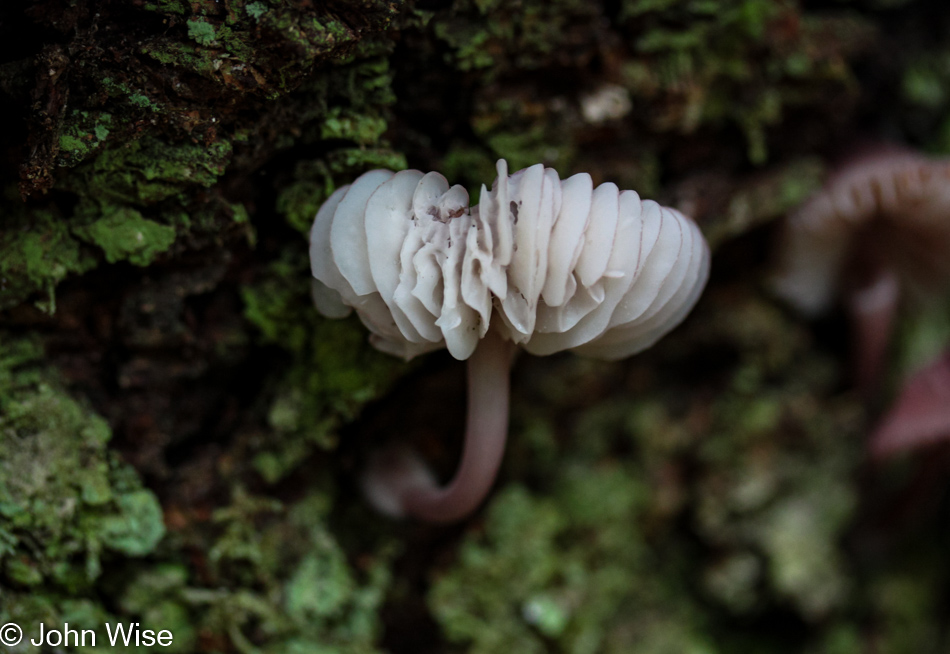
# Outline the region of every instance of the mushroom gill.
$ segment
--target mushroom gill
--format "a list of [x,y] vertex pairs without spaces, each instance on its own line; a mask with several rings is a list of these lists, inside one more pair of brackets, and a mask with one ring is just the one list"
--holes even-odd
[[318,310],[328,316],[340,316],[351,306],[369,330],[374,347],[405,358],[442,347],[469,365],[468,417],[462,459],[457,474],[447,486],[440,488],[421,460],[403,448],[376,453],[362,482],[369,501],[386,514],[444,522],[460,519],[476,508],[490,489],[502,458],[507,430],[509,366],[515,344],[537,355],[569,350],[605,359],[620,359],[647,348],[682,321],[702,292],[709,270],[709,249],[695,224],[683,215],[609,183],[594,188],[590,176],[582,173],[561,181],[556,172],[539,164],[508,175],[506,162],[500,159],[491,191],[483,187],[478,205],[469,209],[467,192],[436,173],[371,171],[334,193],[319,210],[312,227],[310,251]]

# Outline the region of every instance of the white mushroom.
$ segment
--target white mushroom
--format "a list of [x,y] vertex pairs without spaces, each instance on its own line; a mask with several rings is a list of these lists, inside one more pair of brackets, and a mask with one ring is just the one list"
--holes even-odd
[[683,319],[702,293],[709,271],[709,249],[695,224],[681,214],[608,183],[594,189],[590,176],[583,173],[561,181],[556,172],[539,164],[508,176],[506,161],[500,160],[491,192],[483,186],[479,205],[469,210],[467,192],[436,173],[372,171],[334,193],[318,212],[311,233],[311,258],[318,310],[335,318],[351,306],[372,333],[371,342],[381,350],[407,358],[445,345],[454,358],[469,360],[469,414],[463,458],[457,475],[447,487],[439,489],[425,466],[409,452],[391,451],[375,457],[364,480],[367,494],[377,508],[392,515],[411,515],[429,520],[450,521],[462,517],[478,506],[492,484],[501,460],[507,428],[508,380],[512,343],[535,354],[547,354],[567,349],[606,359],[619,359],[648,348]]

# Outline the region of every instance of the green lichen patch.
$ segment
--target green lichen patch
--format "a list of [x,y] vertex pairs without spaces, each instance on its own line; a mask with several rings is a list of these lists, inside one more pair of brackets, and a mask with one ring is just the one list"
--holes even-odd
[[[243,206],[221,202],[214,196],[199,204],[193,203],[191,193],[210,186],[223,175],[231,157],[231,143],[223,142],[204,147],[188,143],[171,143],[145,138],[123,147],[104,146],[99,154],[72,170],[61,187],[81,196],[70,217],[63,217],[55,202],[37,206],[24,203],[9,192],[4,206],[9,216],[8,228],[0,234],[0,307],[11,307],[39,291],[46,294],[41,306],[51,313],[55,307],[54,287],[71,274],[86,272],[98,264],[96,253],[100,250],[108,264],[124,260],[143,267],[169,249],[183,233],[192,236],[215,235],[246,219],[247,213]],[[101,135],[106,128],[101,124],[97,128]],[[97,248],[83,246],[84,241]]]
[[[60,176],[56,169],[75,166],[108,141],[125,142],[146,135],[156,136],[169,127],[209,144],[223,143],[268,109],[268,103],[294,92],[309,80],[315,66],[334,60],[341,62],[394,26],[401,10],[398,5],[380,0],[361,3],[359,7],[313,12],[289,3],[236,2],[224,7],[214,3],[185,3],[163,0],[128,9],[140,16],[129,19],[133,29],[112,24],[125,18],[107,9],[96,12],[96,32],[101,39],[97,48],[90,48],[74,28],[76,43],[69,46],[72,57],[58,51],[47,53],[45,66],[56,74],[48,75],[36,95],[43,110],[30,124],[30,154],[21,166],[24,195],[50,189]],[[96,130],[96,116],[110,116],[112,123]],[[82,23],[83,12],[76,12],[72,21]]]
[[855,58],[873,42],[874,29],[871,23],[852,15],[807,14],[795,0],[717,0],[713,2],[654,2],[650,0],[625,0],[620,17],[626,22],[627,34],[638,55],[623,64],[624,82],[636,101],[651,101],[664,109],[648,118],[652,129],[691,132],[706,124],[732,123],[745,134],[749,160],[762,164],[768,156],[768,128],[781,122],[788,108],[826,102],[828,97],[845,97],[856,90],[849,60]]
[[387,126],[386,120],[379,116],[348,113],[337,107],[329,111],[321,130],[321,139],[345,139],[354,141],[358,144],[363,145],[377,143],[386,130]]
[[92,585],[103,571],[102,558],[110,553],[136,557],[152,552],[164,533],[161,509],[154,495],[143,487],[134,472],[106,448],[112,433],[104,420],[82,403],[71,397],[38,362],[41,352],[35,343],[2,336],[0,363],[0,532],[4,546],[0,551],[0,573],[15,587],[32,587],[47,581],[72,591]]
[[205,146],[185,142],[173,143],[147,138],[132,142],[126,147],[114,147],[105,151],[92,162],[75,170],[64,186],[72,190],[88,190],[90,197],[102,202],[110,201],[118,204],[149,205],[171,198],[184,199],[184,194],[197,188],[208,187],[224,174],[232,152],[232,146],[227,141]]
[[259,2],[252,2],[245,5],[245,10],[248,15],[255,19],[259,19],[268,9],[267,3]]
[[529,0],[516,3],[457,0],[450,11],[435,16],[431,23],[435,35],[450,47],[452,63],[461,70],[480,70],[490,79],[513,70],[524,71],[542,67],[554,61],[565,63],[588,59],[592,56],[596,43],[591,39],[604,24],[598,4],[574,0],[560,0],[553,2]]
[[3,205],[5,214],[5,229],[0,232],[0,310],[14,306],[36,291],[45,293],[41,305],[50,312],[55,308],[54,287],[69,275],[85,272],[95,266],[95,258],[71,236],[68,224],[51,209],[39,209],[31,211],[18,198],[8,196]]
[[90,224],[73,230],[76,235],[96,245],[102,249],[108,262],[112,263],[123,260],[127,260],[136,265],[145,266],[152,262],[158,254],[168,249],[175,240],[175,228],[146,219],[138,212],[128,207],[108,209],[103,217]]
[[359,566],[351,564],[326,520],[332,497],[323,490],[315,490],[288,508],[272,501],[237,492],[231,505],[218,511],[214,519],[224,530],[210,551],[216,567],[214,587],[198,588],[193,586],[178,589],[179,600],[200,612],[202,629],[225,637],[240,652],[262,651],[275,652],[317,651],[367,653],[375,652],[380,626],[377,612],[390,581],[388,567],[395,550],[385,544],[365,554]]
[[[52,312],[56,284],[71,274],[91,269],[99,260],[147,265],[170,250],[219,245],[230,238],[254,242],[254,232],[247,224],[256,190],[241,180],[224,190],[208,190],[228,176],[239,180],[259,168],[273,153],[301,144],[318,146],[332,172],[346,174],[369,167],[405,167],[405,160],[381,139],[387,127],[386,107],[394,101],[388,58],[400,8],[387,2],[365,2],[357,10],[307,12],[294,5],[236,1],[225,7],[216,3],[183,3],[163,0],[129,7],[130,16],[97,9],[95,27],[80,27],[89,16],[80,8],[68,13],[70,35],[89,29],[101,38],[94,49],[81,39],[67,49],[55,48],[43,55],[44,79],[32,97],[30,74],[6,78],[11,93],[35,99],[44,108],[29,125],[19,191],[37,205],[21,205],[11,213],[23,214],[24,229],[14,225],[0,237],[5,276],[0,277],[0,306],[9,307],[42,291],[46,296],[43,306]],[[41,201],[37,196],[53,187],[65,192]],[[29,234],[42,231],[42,243]],[[127,17],[132,27],[117,27]]]
[[106,142],[113,127],[113,118],[111,114],[103,112],[93,112],[79,111],[72,114],[71,119],[61,133],[59,143],[60,166],[73,166],[95,153]]
[[340,322],[319,317],[310,298],[310,269],[304,253],[300,251],[274,262],[259,282],[243,290],[246,316],[260,331],[262,342],[281,347],[291,358],[278,384],[269,413],[269,421],[277,436],[257,458],[256,465],[265,478],[274,481],[288,472],[316,447],[331,448],[337,443],[336,430],[343,420],[352,420],[361,406],[384,390],[404,367],[397,359],[377,352],[369,346],[366,331],[354,316]]
[[853,520],[857,503],[854,482],[864,415],[852,398],[830,395],[835,383],[833,367],[819,356],[802,357],[807,343],[792,325],[784,325],[779,311],[765,304],[749,303],[744,306],[729,305],[732,315],[721,325],[743,343],[742,354],[711,409],[707,431],[698,446],[698,455],[705,468],[696,490],[696,529],[724,556],[706,570],[707,591],[736,613],[761,611],[765,602],[790,603],[807,621],[819,621],[853,601],[854,572],[844,562],[840,544]]
[[[59,164],[71,170],[61,175],[56,187],[78,197],[78,203],[60,211],[69,215],[52,227],[55,203],[48,214],[17,204],[23,221],[44,230],[43,242],[36,243],[26,230],[5,233],[0,244],[9,254],[2,264],[7,273],[0,289],[2,306],[12,306],[39,291],[46,293],[45,307],[52,311],[55,285],[70,274],[93,268],[98,257],[109,263],[127,261],[144,267],[174,247],[198,247],[234,236],[254,242],[253,229],[234,227],[249,220],[248,206],[209,189],[230,173],[240,175],[275,150],[286,149],[296,143],[334,143],[321,160],[338,184],[365,169],[377,167],[405,168],[405,157],[391,150],[382,138],[387,126],[384,109],[394,101],[388,60],[379,56],[390,48],[385,40],[360,45],[355,60],[330,67],[318,75],[282,69],[297,95],[273,102],[285,92],[275,93],[248,108],[241,128],[226,119],[229,102],[221,99],[221,111],[212,112],[174,106],[126,76],[102,77],[103,95],[129,105],[124,110],[106,102],[109,109],[75,109],[63,120]],[[197,22],[216,25],[214,45],[163,38],[146,40],[140,51],[165,65],[192,66],[193,71],[226,84],[228,93],[260,87],[260,72],[239,58],[248,55],[237,24],[219,24],[212,17]],[[311,219],[322,194],[312,193],[311,180],[303,180],[300,187],[282,190],[280,207],[302,230],[310,226],[298,209],[305,203]],[[279,11],[282,28],[293,32],[305,16]],[[143,112],[160,115],[177,127],[159,136],[158,119],[144,117]],[[334,31],[332,21],[313,29]],[[228,48],[230,54],[221,53],[218,44]]]
[[216,32],[214,26],[204,20],[196,19],[187,21],[188,36],[201,45],[206,46],[212,45],[216,39]]
[[[168,629],[174,637],[172,645],[161,650],[176,653],[195,652],[212,644],[216,649],[250,654],[256,652],[282,653],[310,651],[355,654],[375,654],[380,633],[379,609],[391,580],[389,568],[395,549],[382,542],[363,552],[357,564],[350,562],[336,534],[328,527],[327,516],[332,496],[317,487],[287,508],[275,500],[236,490],[230,502],[216,511],[211,522],[196,525],[187,533],[172,534],[169,545],[152,565],[127,565],[117,574],[104,574],[109,600],[105,606],[93,598],[45,596],[14,590],[5,595],[0,608],[0,618],[33,625],[43,621],[48,629],[93,629],[97,635],[96,647],[77,648],[83,652],[105,652],[111,649],[102,625],[138,622],[142,629]],[[186,556],[200,542],[210,565],[202,568],[203,557]],[[132,645],[128,650],[142,653],[156,650]],[[169,560],[169,554],[189,562]],[[26,652],[40,651],[27,646]]]
[[508,646],[520,652],[548,652],[547,640],[558,643],[556,651],[607,652],[641,651],[646,652],[713,652],[694,603],[676,593],[677,583],[663,578],[661,570],[673,570],[674,559],[651,550],[644,542],[644,511],[649,494],[639,474],[611,465],[593,469],[566,469],[553,483],[557,490],[549,497],[536,497],[517,485],[508,488],[494,500],[482,532],[470,536],[460,549],[455,567],[437,580],[428,599],[449,640],[465,645],[468,652],[491,652]]

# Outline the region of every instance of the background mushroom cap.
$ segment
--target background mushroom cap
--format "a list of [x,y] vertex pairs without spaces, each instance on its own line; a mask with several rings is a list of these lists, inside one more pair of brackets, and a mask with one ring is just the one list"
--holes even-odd
[[508,176],[506,161],[498,160],[498,176],[490,191],[483,187],[479,205],[469,210],[467,192],[460,186],[451,187],[439,173],[371,171],[334,193],[319,210],[312,228],[310,252],[319,310],[327,316],[341,315],[345,306],[353,307],[372,334],[377,348],[407,358],[445,345],[458,360],[470,356],[492,322],[504,337],[539,355],[568,349],[605,359],[620,359],[649,347],[681,321],[697,301],[709,274],[709,249],[697,226],[682,214],[608,183],[595,188],[585,172],[564,180],[539,164]]
[[892,268],[907,288],[926,287],[950,282],[950,266],[945,253],[950,250],[950,161],[930,158],[892,146],[879,146],[852,159],[838,170],[821,190],[787,218],[779,250],[779,271],[773,282],[776,293],[807,315],[818,315],[829,308],[840,288],[844,271],[850,261],[860,266],[867,264]]

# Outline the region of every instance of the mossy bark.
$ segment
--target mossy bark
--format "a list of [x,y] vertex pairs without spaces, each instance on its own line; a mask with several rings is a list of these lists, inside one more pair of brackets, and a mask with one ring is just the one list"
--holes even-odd
[[[96,629],[103,650],[106,622],[133,622],[174,633],[172,651],[317,652],[935,652],[948,647],[946,533],[940,526],[948,479],[940,457],[883,471],[866,468],[861,443],[873,416],[849,387],[844,326],[834,317],[812,326],[784,310],[767,294],[767,250],[776,221],[821,184],[829,164],[855,140],[890,137],[936,152],[950,152],[949,12],[939,2],[751,0],[352,0],[34,0],[0,5],[0,109],[6,118],[0,222],[0,623],[17,622],[34,638],[38,624]],[[385,522],[363,505],[354,482],[366,453],[390,432],[414,442],[449,474],[462,424],[462,369],[440,354],[407,365],[371,350],[358,320],[325,321],[311,308],[306,236],[316,208],[336,188],[371,167],[437,169],[476,195],[500,156],[516,168],[542,161],[565,176],[581,170],[685,210],[697,219],[715,250],[710,289],[688,322],[648,353],[627,362],[603,365],[567,356],[516,363],[510,451],[495,493],[482,511],[461,527],[434,528]],[[906,318],[892,366],[897,371],[948,340],[946,310],[933,307]]]

